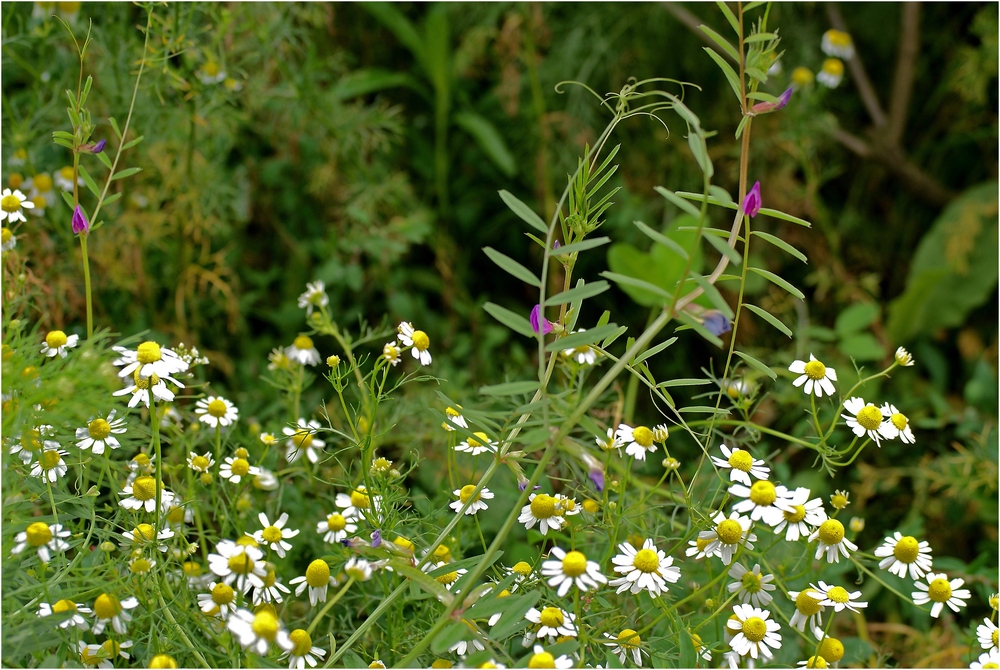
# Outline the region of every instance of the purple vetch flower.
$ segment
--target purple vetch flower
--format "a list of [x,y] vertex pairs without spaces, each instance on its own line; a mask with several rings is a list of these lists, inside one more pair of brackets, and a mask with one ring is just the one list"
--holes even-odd
[[589,471],[589,477],[593,482],[598,493],[603,492],[605,481],[605,475],[603,469],[594,469]]
[[106,140],[102,139],[93,145],[90,149],[90,153],[97,154],[102,153],[104,149],[106,144]]
[[89,233],[89,224],[81,207],[77,205],[71,219],[72,230],[74,234]]
[[382,540],[380,530],[376,529],[371,535],[371,544],[372,548],[378,548],[380,545]]
[[561,246],[560,241],[557,239],[555,239],[553,245],[553,249],[556,250],[560,248]]
[[552,324],[542,315],[542,308],[540,304],[536,304],[532,310],[530,316],[531,327],[535,333],[547,334],[553,331]]
[[703,323],[704,327],[715,336],[719,336],[731,330],[731,324],[730,320],[717,310],[710,310],[705,312]]
[[788,87],[778,98],[776,102],[760,102],[752,106],[749,113],[751,115],[757,115],[771,112],[779,110],[786,106],[790,99],[793,91],[793,87]]
[[742,205],[742,211],[751,218],[754,218],[761,208],[762,204],[759,181],[756,181],[751,190],[747,193]]

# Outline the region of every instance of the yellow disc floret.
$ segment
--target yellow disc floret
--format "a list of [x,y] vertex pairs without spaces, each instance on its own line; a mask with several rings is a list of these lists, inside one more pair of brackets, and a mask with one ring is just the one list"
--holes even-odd
[[104,440],[111,434],[111,427],[109,422],[102,418],[96,418],[88,424],[88,430],[90,437],[95,440]]
[[530,504],[530,510],[533,516],[537,519],[542,519],[549,518],[555,515],[556,511],[557,500],[553,497],[546,494],[537,494]]
[[552,654],[544,651],[532,655],[528,662],[528,668],[555,668],[555,660]]
[[870,431],[877,430],[881,425],[883,418],[882,412],[873,404],[869,404],[859,410],[856,416],[857,422],[866,430]]
[[765,621],[759,617],[750,617],[742,623],[742,632],[746,638],[752,642],[759,642],[764,639],[767,632],[767,626]]
[[913,536],[905,536],[897,542],[893,550],[893,556],[898,560],[907,564],[914,562],[917,558],[919,554],[919,543]]
[[304,336],[297,336],[293,342],[294,347],[300,350],[309,350],[314,348],[314,344],[311,338]]
[[351,505],[361,509],[367,509],[370,504],[370,499],[363,488],[359,487],[359,489],[352,491],[350,495]]
[[819,650],[819,655],[823,657],[828,663],[837,663],[843,658],[845,651],[844,647],[840,640],[832,637],[826,637],[820,645]]
[[[477,486],[470,484],[461,488],[459,496],[461,503],[465,504],[472,498]],[[475,494],[474,502],[479,501],[481,497],[479,494]]]
[[819,529],[819,539],[823,544],[830,545],[835,545],[839,543],[843,540],[845,534],[845,530],[842,523],[835,519],[829,519],[822,523]]
[[757,505],[765,507],[773,504],[777,498],[776,487],[770,482],[765,480],[761,480],[756,482],[751,486],[749,499]]
[[256,635],[267,640],[272,641],[276,638],[279,627],[278,619],[270,611],[261,611],[255,614],[252,629]]
[[330,580],[330,570],[329,566],[324,560],[316,559],[309,564],[306,571],[306,582],[310,587],[319,588],[328,585]]
[[150,341],[146,341],[139,345],[137,349],[137,360],[144,365],[152,363],[161,360],[162,356],[160,347],[156,342]]
[[660,563],[657,553],[650,549],[640,549],[637,553],[633,560],[633,566],[640,571],[646,573],[650,573],[658,571]]
[[235,593],[233,587],[221,582],[215,585],[211,591],[211,597],[214,603],[221,606],[231,604],[235,599]]
[[68,339],[65,333],[60,330],[54,330],[47,333],[45,340],[48,347],[52,349],[56,349],[67,344]]
[[641,643],[641,639],[635,630],[627,628],[618,633],[617,641],[621,647],[638,647]]
[[933,580],[929,585],[928,594],[931,600],[942,603],[948,601],[952,596],[952,590],[949,581],[940,577]]
[[77,612],[77,606],[75,602],[71,600],[63,599],[56,602],[52,607],[52,612],[58,614],[68,612]]
[[849,602],[850,597],[848,592],[843,587],[835,586],[827,591],[826,596],[831,600],[837,603],[844,604]]
[[221,418],[226,415],[228,408],[226,402],[217,398],[208,403],[207,408],[207,413],[213,417],[217,418]]
[[430,345],[429,338],[425,332],[420,330],[413,331],[411,338],[413,343],[413,347],[419,351],[424,351],[428,349]]
[[540,614],[540,621],[541,625],[553,628],[560,626],[564,623],[564,617],[562,612],[559,608],[553,607],[544,607]]
[[795,600],[795,604],[796,608],[799,612],[807,617],[813,616],[821,611],[821,607],[820,603],[822,598],[813,597],[809,593],[816,593],[805,589],[799,593]]
[[233,475],[242,477],[248,475],[250,467],[248,460],[241,458],[236,458],[231,464],[231,471]]
[[[743,529],[738,521],[731,519],[726,519],[719,523],[716,528],[716,534],[722,543],[731,545],[739,542],[743,535]],[[710,540],[705,541],[710,543]]]
[[106,593],[98,596],[93,607],[93,611],[98,619],[107,620],[112,619],[121,612],[121,607],[119,601],[115,596]]
[[158,654],[151,659],[148,667],[152,669],[171,669],[178,668],[178,664],[174,658],[166,654]]
[[654,439],[652,430],[645,426],[637,426],[633,431],[633,438],[635,442],[647,449],[653,445]]
[[821,362],[817,360],[811,360],[805,364],[804,371],[805,375],[811,379],[817,381],[824,378],[826,374],[826,366]]
[[738,448],[734,449],[728,460],[728,462],[732,468],[745,472],[749,472],[751,470],[753,463],[753,456],[748,452]]
[[586,572],[587,566],[587,559],[583,553],[574,550],[567,553],[562,562],[562,569],[564,574],[571,577],[576,577]]
[[294,656],[305,656],[312,648],[312,642],[311,637],[305,629],[295,629],[288,635],[293,645],[290,654]]
[[330,531],[340,532],[346,528],[347,522],[344,516],[338,513],[334,513],[329,516],[327,520],[327,524]]

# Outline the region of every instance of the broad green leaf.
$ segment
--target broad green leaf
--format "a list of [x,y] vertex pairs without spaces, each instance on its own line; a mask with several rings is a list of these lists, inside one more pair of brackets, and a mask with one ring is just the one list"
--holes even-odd
[[708,189],[710,196],[722,203],[729,204],[733,204],[732,198],[727,190],[715,185],[710,185]]
[[606,281],[597,281],[578,286],[550,297],[545,302],[546,306],[560,305],[570,303],[576,300],[581,300],[601,294],[611,287]]
[[504,600],[510,600],[510,607],[506,609],[497,624],[491,628],[490,633],[492,639],[503,640],[528,622],[524,618],[526,612],[537,603],[542,593],[540,589],[534,589],[519,597],[516,592]]
[[880,312],[880,306],[873,302],[861,302],[849,306],[840,312],[836,319],[834,328],[837,334],[842,338],[868,328],[878,317]]
[[524,266],[513,259],[498,251],[490,247],[484,247],[483,250],[499,267],[515,277],[531,285],[536,287],[540,285],[540,279],[533,273]]
[[480,387],[479,392],[484,395],[499,396],[504,396],[526,394],[535,392],[539,386],[539,381],[517,381],[494,385],[484,386]]
[[801,252],[786,242],[775,236],[760,231],[754,230],[751,234],[760,238],[781,249],[804,263],[808,263],[807,257]]
[[734,353],[754,368],[770,377],[773,381],[777,379],[777,374],[769,367],[757,359],[743,352],[734,349]]
[[533,330],[528,319],[508,309],[490,302],[483,304],[483,309],[497,320],[519,334],[532,338],[537,336]]
[[619,329],[618,325],[614,323],[607,324],[583,331],[579,331],[558,339],[546,345],[545,351],[560,351],[566,349],[571,349],[580,346],[584,346],[591,345],[602,340]]
[[[627,326],[619,326],[617,330],[607,337],[606,337],[602,343],[601,348],[606,350],[623,334],[628,330]],[[629,343],[629,348],[631,345]]]
[[[690,272],[701,272],[703,254],[696,232],[673,229],[661,234],[644,224],[635,223],[645,234],[660,243],[653,244],[649,252],[645,253],[627,243],[617,243],[610,246],[607,254],[608,265],[612,272],[632,277],[656,285],[661,291],[644,290],[640,285],[619,283],[620,288],[638,304],[646,306],[663,305],[662,291],[672,296],[688,264],[687,253],[678,253],[678,249],[691,249]],[[681,225],[698,223],[690,215],[682,215],[676,222]],[[661,241],[659,237],[666,237],[674,241],[675,245],[669,246]]]
[[691,131],[688,135],[688,144],[690,149],[703,173],[708,180],[714,175],[714,168],[708,154],[707,147],[704,137],[698,132]]
[[732,67],[725,61],[723,57],[714,50],[709,47],[702,47],[706,52],[713,59],[723,72],[735,95],[741,107],[742,104],[741,88],[738,77]]
[[524,203],[509,192],[502,189],[499,193],[502,199],[517,216],[540,232],[548,234],[548,227],[540,217]]
[[665,198],[683,211],[699,219],[701,214],[698,208],[694,207],[691,203],[678,196],[672,191],[661,186],[657,186],[653,188]]
[[742,306],[749,310],[753,313],[766,321],[775,328],[784,334],[788,337],[792,337],[793,335],[792,331],[773,315],[761,308],[749,303],[744,303]]
[[108,157],[107,152],[102,152],[96,155],[98,159],[109,171],[112,167],[112,163],[110,158]]
[[144,140],[144,136],[140,135],[122,146],[122,151],[127,150],[139,144]]
[[516,161],[496,127],[487,119],[477,114],[470,112],[461,112],[455,114],[453,118],[457,126],[467,132],[476,142],[480,148],[506,178],[512,178],[516,172]]
[[765,278],[794,296],[800,299],[804,299],[804,294],[790,283],[777,275],[766,270],[748,266],[747,269]]
[[551,256],[564,256],[572,253],[576,253],[605,245],[611,241],[609,237],[599,237],[587,239],[567,245],[561,247],[552,251]]
[[697,27],[711,38],[717,45],[719,45],[734,62],[739,62],[740,60],[738,50],[724,38],[715,31],[706,25],[703,24]]

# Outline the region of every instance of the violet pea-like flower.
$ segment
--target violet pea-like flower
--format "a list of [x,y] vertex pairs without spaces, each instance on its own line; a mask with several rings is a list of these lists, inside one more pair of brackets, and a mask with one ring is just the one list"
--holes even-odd
[[532,328],[535,333],[547,334],[552,332],[553,328],[550,322],[543,317],[542,312],[541,304],[536,304],[532,310],[530,316],[530,323]]
[[757,115],[771,112],[779,110],[786,106],[790,99],[793,91],[793,87],[789,87],[779,96],[775,102],[760,102],[752,106],[748,115]]
[[72,230],[74,234],[89,233],[89,224],[81,207],[77,205],[71,219]]
[[754,185],[746,195],[742,205],[742,212],[751,218],[755,217],[761,208],[762,203],[759,180]]

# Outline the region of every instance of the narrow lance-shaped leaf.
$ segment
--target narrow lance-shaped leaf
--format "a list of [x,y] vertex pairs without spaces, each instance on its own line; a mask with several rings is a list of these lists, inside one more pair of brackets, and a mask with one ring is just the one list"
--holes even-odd
[[524,203],[509,192],[502,189],[499,193],[502,199],[517,216],[540,232],[548,234],[548,227],[539,216]]
[[531,285],[536,286],[540,286],[540,279],[533,273],[525,267],[510,257],[490,247],[484,247],[483,250],[499,267],[515,277]]

